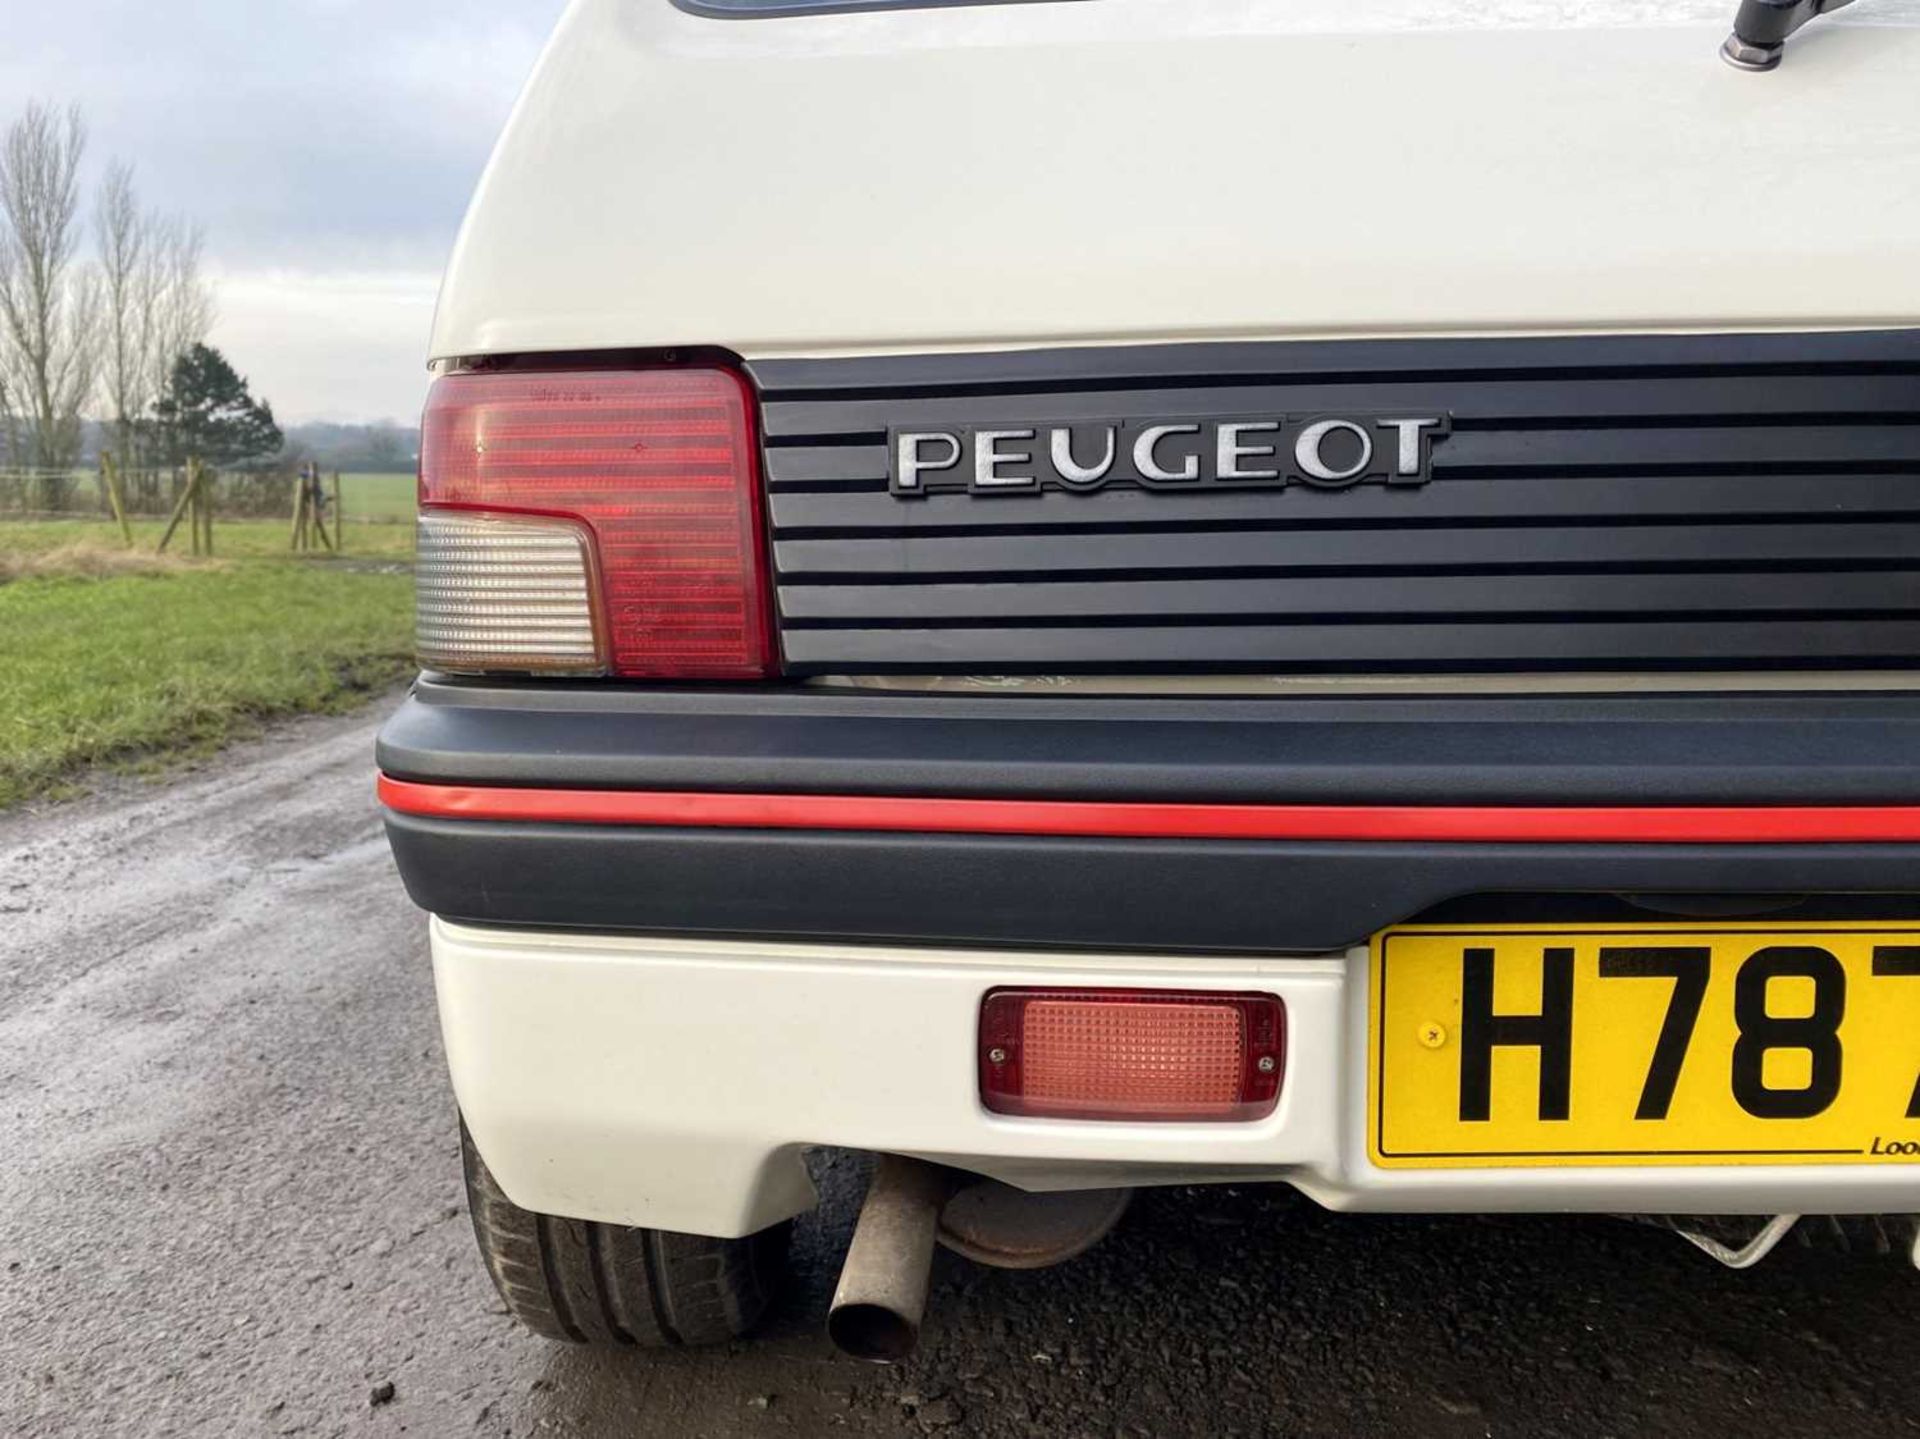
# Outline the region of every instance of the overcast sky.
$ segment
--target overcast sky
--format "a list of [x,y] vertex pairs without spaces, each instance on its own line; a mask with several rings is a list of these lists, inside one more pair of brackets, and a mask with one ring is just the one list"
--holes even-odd
[[10,122],[28,99],[80,103],[90,124],[89,180],[114,156],[132,162],[144,202],[200,220],[206,231],[220,314],[213,339],[285,419],[415,419],[424,393],[424,355],[435,290],[470,190],[562,0],[0,0],[0,123]]

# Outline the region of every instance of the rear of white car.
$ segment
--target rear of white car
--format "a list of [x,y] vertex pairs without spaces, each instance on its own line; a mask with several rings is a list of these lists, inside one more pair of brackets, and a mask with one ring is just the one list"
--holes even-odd
[[[381,737],[382,792],[401,873],[425,909],[484,1250],[516,1313],[564,1338],[699,1339],[739,1332],[762,1303],[779,1225],[811,1205],[804,1151],[834,1145],[886,1155],[847,1280],[887,1311],[922,1239],[1007,1263],[1072,1253],[1118,1213],[1090,1192],[1166,1183],[1286,1181],[1334,1208],[1756,1216],[1723,1229],[1749,1259],[1799,1215],[1908,1215],[1920,1206],[1920,149],[1920,7],[1868,0],[1795,36],[1771,74],[1717,60],[1733,5],[1103,0],[901,5],[575,0],[531,82],[478,193],[442,292],[421,469],[421,684]],[[853,1347],[894,1353],[900,1332],[866,1328]]]

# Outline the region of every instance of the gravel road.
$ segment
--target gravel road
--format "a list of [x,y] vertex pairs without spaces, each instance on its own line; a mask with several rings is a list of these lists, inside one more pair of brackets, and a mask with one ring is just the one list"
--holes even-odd
[[1747,1275],[1725,1273],[1669,1235],[1597,1219],[1336,1219],[1276,1189],[1147,1193],[1114,1238],[1074,1266],[1029,1276],[982,1271],[943,1255],[924,1353],[899,1371],[860,1367],[831,1353],[820,1325],[859,1185],[857,1162],[842,1155],[822,1163],[828,1205],[799,1226],[795,1289],[760,1345],[654,1359],[550,1347],[508,1326],[471,1250],[420,921],[393,877],[370,795],[372,715],[298,722],[160,787],[119,782],[98,797],[0,823],[0,1434],[220,1434],[918,1435],[1548,1435],[1743,1434],[1846,1436],[1920,1434],[1920,1277],[1896,1262],[1792,1252]]

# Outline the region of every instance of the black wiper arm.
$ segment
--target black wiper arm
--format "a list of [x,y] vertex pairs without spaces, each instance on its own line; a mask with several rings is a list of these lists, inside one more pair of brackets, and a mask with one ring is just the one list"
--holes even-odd
[[1779,65],[1787,39],[1809,21],[1850,4],[1853,0],[1742,0],[1733,31],[1721,48],[1722,57],[1737,68],[1753,71],[1771,70]]

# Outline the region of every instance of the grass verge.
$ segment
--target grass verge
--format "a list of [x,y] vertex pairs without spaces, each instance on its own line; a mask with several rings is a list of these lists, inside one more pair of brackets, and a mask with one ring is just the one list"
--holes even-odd
[[[55,522],[55,544],[14,533],[39,526],[0,525],[0,554],[21,577],[0,585],[0,808],[69,788],[85,765],[201,754],[273,717],[341,708],[405,674],[411,666],[411,581],[403,566],[354,564],[351,542],[347,561],[243,558],[116,571],[112,561],[96,565],[71,522]],[[265,537],[244,533],[255,528],[276,532],[285,545],[283,526],[223,524],[217,536],[225,553],[263,553]]]
[[[28,555],[79,545],[89,545],[124,553],[153,555],[166,523],[156,519],[132,520],[135,543],[132,551],[125,550],[118,525],[107,519],[0,520],[0,557]],[[215,551],[218,558],[275,559],[296,563],[317,562],[328,558],[328,551],[317,548],[303,556],[290,552],[288,523],[277,520],[219,520],[215,527]],[[412,559],[415,529],[411,523],[354,524],[351,520],[345,528],[345,559]],[[167,554],[185,555],[189,542],[184,528],[177,533]]]
[[149,551],[111,548],[85,540],[50,548],[16,552],[0,551],[0,584],[26,578],[81,577],[100,578],[120,575],[173,573],[189,567],[190,562],[177,555],[156,554]]

